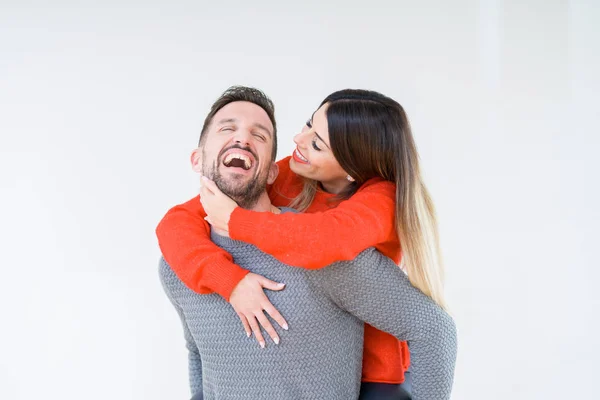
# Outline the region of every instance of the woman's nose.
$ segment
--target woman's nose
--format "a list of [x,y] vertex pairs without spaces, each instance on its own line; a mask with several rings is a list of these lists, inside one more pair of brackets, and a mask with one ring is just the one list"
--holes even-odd
[[293,139],[295,144],[296,143],[298,146],[302,146],[306,141],[306,139],[308,135],[308,129],[303,129],[302,132],[299,133],[295,135]]

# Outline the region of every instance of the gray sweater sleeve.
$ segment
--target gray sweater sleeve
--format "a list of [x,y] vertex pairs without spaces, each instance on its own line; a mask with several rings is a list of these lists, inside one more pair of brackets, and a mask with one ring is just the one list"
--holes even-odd
[[183,287],[176,275],[161,257],[159,269],[160,280],[167,295],[177,312],[181,320],[184,332],[184,338],[186,342],[186,347],[188,351],[188,365],[190,389],[192,395],[202,391],[202,367],[201,358],[197,346],[186,321],[182,308],[177,299],[177,295],[180,294]]
[[186,346],[188,350],[188,365],[189,379],[191,394],[193,395],[202,390],[202,367],[201,358],[198,349],[183,315],[180,307],[176,307],[182,323],[184,331],[184,335],[186,342]]
[[412,400],[444,400],[450,398],[453,381],[457,347],[456,328],[453,320],[444,310],[411,284],[406,276],[394,262],[372,248],[364,251],[353,261],[339,262],[321,270],[312,272],[313,281],[325,291],[336,304],[362,320],[383,331],[390,333],[402,341],[408,341],[411,358]]

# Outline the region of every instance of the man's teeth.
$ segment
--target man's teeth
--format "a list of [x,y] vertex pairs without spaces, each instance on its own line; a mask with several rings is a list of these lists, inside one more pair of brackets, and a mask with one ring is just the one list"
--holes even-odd
[[309,161],[298,151],[298,149],[295,150],[295,151],[298,158],[300,158],[302,161],[307,162]]
[[231,153],[225,158],[224,163],[226,166],[230,165],[232,160],[234,159],[238,159],[243,161],[244,163],[244,168],[246,169],[250,169],[252,165],[252,163],[249,157],[243,154],[237,153]]

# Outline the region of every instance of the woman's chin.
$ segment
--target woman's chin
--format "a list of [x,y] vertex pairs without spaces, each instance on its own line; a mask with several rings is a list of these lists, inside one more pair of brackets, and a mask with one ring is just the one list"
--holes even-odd
[[290,157],[289,165],[291,170],[298,175],[302,175],[303,168],[302,167],[304,166],[299,163],[292,157],[291,159]]
[[304,163],[300,163],[292,158],[291,157],[289,165],[291,170],[297,175],[305,178],[314,179],[311,175],[309,169],[309,165]]

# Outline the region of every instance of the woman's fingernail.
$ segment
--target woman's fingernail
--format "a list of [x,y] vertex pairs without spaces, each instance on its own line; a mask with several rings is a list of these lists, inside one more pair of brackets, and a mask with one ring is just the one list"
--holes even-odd
[[251,333],[250,332],[246,332],[247,337],[250,337],[251,335]]
[[286,324],[284,324],[282,328],[285,330],[288,330],[288,325]]
[[259,344],[261,348],[265,348],[265,344],[262,340],[260,343],[259,341]]
[[277,286],[281,288],[282,288],[286,285],[283,283],[278,283],[278,285]]
[[274,340],[275,345],[276,344],[279,344],[279,340],[280,342],[279,338],[276,337]]

